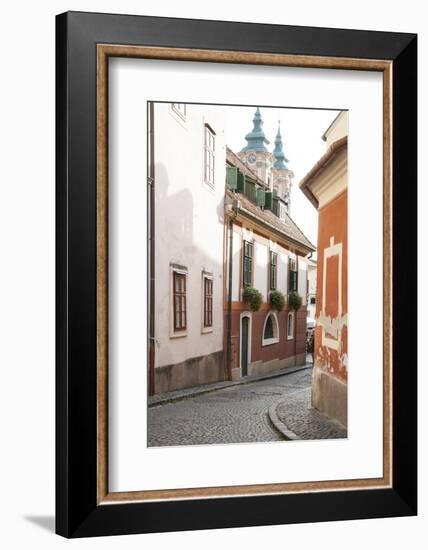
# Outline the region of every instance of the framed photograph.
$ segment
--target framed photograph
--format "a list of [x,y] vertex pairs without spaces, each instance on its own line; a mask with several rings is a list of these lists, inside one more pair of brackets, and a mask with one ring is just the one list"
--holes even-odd
[[61,536],[76,537],[403,516],[417,514],[416,321],[416,130],[417,36],[411,34],[70,12],[56,16],[57,337],[56,399],[56,530]]

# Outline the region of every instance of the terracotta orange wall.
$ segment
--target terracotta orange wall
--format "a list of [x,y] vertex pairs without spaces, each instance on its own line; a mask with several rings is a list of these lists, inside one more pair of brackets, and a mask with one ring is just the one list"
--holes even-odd
[[[347,314],[348,310],[347,295],[347,248],[348,244],[347,223],[347,203],[348,195],[346,190],[319,210],[318,242],[317,253],[317,285],[316,318],[319,319],[322,305],[323,276],[324,264],[324,250],[330,246],[330,239],[334,236],[334,244],[342,243],[342,311],[340,335],[340,345],[337,351],[329,347],[322,345],[322,327],[317,324],[315,332],[315,364],[341,380],[347,381]],[[327,259],[327,270],[325,315],[334,319],[338,319],[338,255]]]

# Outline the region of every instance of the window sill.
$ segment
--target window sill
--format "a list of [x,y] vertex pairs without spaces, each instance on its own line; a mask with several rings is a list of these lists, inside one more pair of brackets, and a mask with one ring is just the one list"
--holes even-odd
[[204,327],[201,329],[201,333],[204,334],[208,334],[213,332],[213,327]]
[[181,331],[177,332],[173,332],[170,334],[170,338],[179,338],[186,337],[188,335],[187,331]]
[[294,337],[292,336],[287,336],[287,340],[289,341],[294,340]]
[[272,338],[268,339],[263,339],[262,344],[263,347],[279,343],[279,338]]
[[203,183],[203,187],[212,194],[215,194],[215,184],[210,183],[204,180]]

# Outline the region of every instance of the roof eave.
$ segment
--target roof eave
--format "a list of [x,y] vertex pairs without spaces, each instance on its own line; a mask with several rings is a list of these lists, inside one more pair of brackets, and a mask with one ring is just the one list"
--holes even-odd
[[317,210],[319,206],[319,202],[311,190],[312,185],[315,180],[322,172],[334,159],[341,150],[347,147],[347,136],[344,136],[332,144],[326,152],[314,165],[304,177],[299,184],[299,187],[304,194]]
[[240,213],[245,217],[250,218],[251,220],[263,225],[273,232],[297,247],[301,248],[308,252],[313,252],[317,249],[312,245],[305,244],[298,240],[294,239],[287,234],[279,230],[270,224],[265,220],[255,215],[241,206],[238,209],[238,213]]

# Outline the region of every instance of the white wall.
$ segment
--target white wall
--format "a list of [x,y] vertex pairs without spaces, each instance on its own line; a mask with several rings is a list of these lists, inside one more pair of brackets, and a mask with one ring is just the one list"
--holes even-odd
[[256,240],[254,242],[254,260],[253,265],[254,271],[253,286],[262,293],[264,302],[267,298],[268,288],[268,274],[269,252],[268,247],[264,244]]
[[[398,550],[410,546],[423,549],[427,528],[427,476],[424,467],[420,471],[420,517],[412,518],[292,525],[76,540],[67,541],[53,535],[54,491],[54,51],[54,14],[71,9],[179,17],[201,18],[345,28],[362,28],[420,33],[420,133],[426,138],[427,111],[423,102],[426,88],[428,22],[423,12],[423,2],[408,0],[404,10],[402,3],[360,1],[345,4],[339,0],[330,0],[328,6],[315,0],[287,5],[268,0],[263,5],[263,10],[249,9],[246,1],[203,3],[192,1],[181,3],[165,0],[143,4],[132,1],[95,0],[85,3],[74,0],[41,1],[36,3],[26,2],[5,3],[0,22],[5,51],[2,62],[5,85],[0,88],[2,131],[0,138],[3,153],[0,168],[1,193],[0,214],[1,246],[3,267],[0,273],[1,332],[0,361],[2,368],[2,383],[0,387],[0,410],[2,441],[2,452],[0,516],[2,520],[1,545],[10,550],[32,547],[48,550],[73,547],[85,550],[136,549],[146,545],[160,550],[172,548],[216,550],[240,545],[250,549],[287,544],[308,547],[355,550],[381,544],[389,550]],[[419,424],[419,465],[427,461],[426,433],[427,401],[423,397],[427,392],[427,375],[421,367],[419,381],[419,409],[422,420]],[[428,211],[427,194],[422,185],[427,178],[424,150],[426,140],[420,139],[420,180],[419,225],[421,233],[427,228],[423,213]],[[426,329],[423,314],[428,306],[426,292],[420,294],[419,323],[420,365],[426,364],[426,350],[422,344]],[[425,235],[419,241],[419,279],[421,286],[427,277],[426,252],[428,248]]]
[[288,254],[284,251],[279,251],[278,256],[278,265],[277,284],[277,288],[286,295],[288,294]]
[[299,256],[298,261],[298,292],[302,298],[302,305],[305,305],[307,301],[307,263],[305,259]]
[[336,141],[348,134],[348,114],[346,111],[342,111],[338,116],[331,128],[329,128],[325,135],[326,139],[325,141],[327,149]]
[[[156,103],[154,109],[155,195],[155,334],[155,367],[179,363],[189,358],[208,354],[221,350],[223,346],[223,256],[225,169],[224,112],[216,107],[188,105],[184,121],[176,114],[169,103]],[[172,279],[171,263],[187,267],[187,330],[185,336],[172,337]],[[202,271],[213,274],[213,331],[202,333]],[[215,131],[215,184],[213,188],[204,182],[204,164],[205,122]]]

